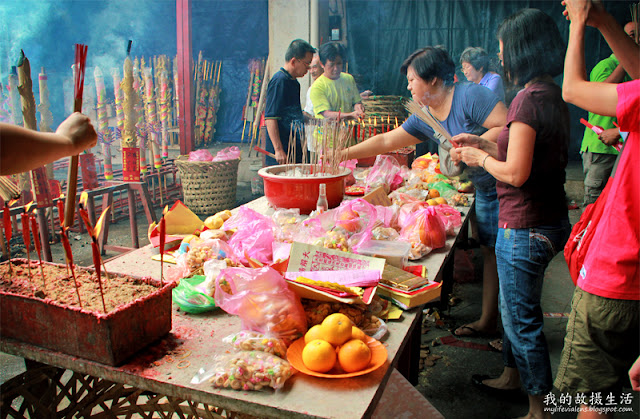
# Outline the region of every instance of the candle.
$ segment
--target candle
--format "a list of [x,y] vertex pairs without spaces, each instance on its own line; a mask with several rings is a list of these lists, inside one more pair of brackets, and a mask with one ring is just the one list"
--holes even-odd
[[167,127],[168,129],[169,109],[169,105],[170,101],[168,83],[168,75],[166,71],[162,71],[160,75],[160,81],[161,85],[160,94],[160,115],[162,127],[162,158],[164,159],[168,158],[168,153],[169,141]]
[[154,159],[154,167],[159,170],[162,166],[162,162],[160,152],[158,149],[159,138],[158,137],[157,123],[156,104],[154,97],[154,87],[151,67],[144,70],[145,92],[146,106],[145,110],[147,121],[147,125],[151,140],[150,144]]
[[97,104],[98,134],[104,160],[104,175],[106,180],[113,180],[113,173],[110,149],[111,137],[111,132],[108,127],[108,119],[106,109],[107,102],[106,99],[106,91],[102,72],[99,67],[96,66],[94,72],[95,86],[96,84]]
[[124,120],[124,130],[123,128],[121,143],[122,147],[136,147],[137,145],[136,124],[138,119],[138,114],[135,108],[138,101],[138,93],[134,90],[133,83],[133,65],[131,60],[128,56],[124,61],[123,70],[123,79],[120,86],[122,90],[123,98],[122,104]]

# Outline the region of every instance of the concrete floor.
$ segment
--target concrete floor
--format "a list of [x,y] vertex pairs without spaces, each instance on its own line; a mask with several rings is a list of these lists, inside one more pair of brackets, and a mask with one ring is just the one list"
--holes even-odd
[[[426,321],[423,327],[423,345],[431,354],[442,357],[434,360],[432,366],[425,366],[420,373],[417,389],[447,418],[504,418],[524,415],[527,411],[527,400],[526,395],[508,400],[497,399],[472,386],[470,378],[472,374],[499,374],[502,369],[501,353],[473,348],[457,347],[441,343],[442,338],[451,337],[451,329],[475,320],[479,316],[481,305],[480,301],[482,288],[481,281],[477,272],[481,272],[481,260],[477,248],[469,254],[474,270],[458,273],[453,295],[460,301],[443,314],[444,323],[439,325]],[[563,256],[559,254],[547,269],[542,301],[542,307],[545,314],[545,333],[548,343],[554,377],[559,363],[573,288]],[[246,158],[248,149],[245,145],[244,160],[239,169],[238,204],[242,204],[256,197],[251,194],[251,180],[255,175],[255,167],[259,160]],[[566,187],[568,198],[578,203],[582,202],[582,174],[580,162],[570,162]],[[24,371],[24,363],[21,358],[0,353],[0,384]],[[640,411],[639,398],[635,397],[632,404],[633,412],[616,416],[623,418],[637,418]],[[487,338],[465,338],[464,341],[484,345],[491,339]],[[575,223],[580,215],[581,209],[570,211],[571,222]],[[554,418],[574,418],[576,413],[555,413]],[[121,221],[123,232],[124,236],[128,234],[128,223]],[[142,214],[139,219],[139,225],[144,227],[146,220]],[[146,238],[141,238],[141,245],[147,244]],[[400,411],[398,417],[403,417]]]

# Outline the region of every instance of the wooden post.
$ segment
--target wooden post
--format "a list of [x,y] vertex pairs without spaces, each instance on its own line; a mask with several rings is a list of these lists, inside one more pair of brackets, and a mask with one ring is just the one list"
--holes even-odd
[[179,127],[179,136],[180,154],[187,154],[193,150],[193,139],[194,129],[193,88],[191,77],[193,65],[192,60],[191,19],[191,0],[176,0],[177,39],[178,75],[178,81],[179,113],[180,117],[178,121]]

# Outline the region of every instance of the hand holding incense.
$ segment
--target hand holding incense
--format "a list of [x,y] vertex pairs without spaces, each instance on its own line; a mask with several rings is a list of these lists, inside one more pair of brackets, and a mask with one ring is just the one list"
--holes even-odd
[[[70,156],[69,164],[69,168],[67,180],[67,198],[65,204],[65,210],[64,215],[65,223],[64,225],[68,227],[73,225],[75,210],[75,200],[77,188],[78,164],[78,155]],[[84,82],[84,75],[87,49],[87,45],[76,44],[75,51],[75,65],[74,88],[74,112],[81,112],[82,108],[82,101]]]

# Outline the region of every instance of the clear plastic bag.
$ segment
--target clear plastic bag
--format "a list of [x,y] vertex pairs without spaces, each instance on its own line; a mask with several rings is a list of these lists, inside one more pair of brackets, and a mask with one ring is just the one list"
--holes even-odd
[[392,157],[385,155],[378,155],[365,181],[366,192],[370,192],[380,186],[382,186],[387,193],[398,188],[402,184],[403,180],[401,172],[401,168],[397,160]]
[[282,358],[286,358],[287,347],[284,340],[278,338],[270,335],[248,330],[244,330],[222,338],[222,341],[232,346],[235,351],[262,351]]
[[280,390],[295,371],[289,362],[277,356],[261,351],[242,351],[229,354],[218,355],[214,358],[212,367],[208,369],[201,368],[191,381],[192,384],[199,384],[205,382],[211,382],[215,388],[230,388],[236,390],[261,390],[267,387]]
[[242,328],[276,336],[289,343],[304,335],[307,329],[305,313],[298,296],[288,288],[286,281],[277,271],[269,267],[264,267],[259,269],[241,268],[230,268],[223,270],[216,280],[216,304],[230,314],[238,315],[242,321]]

